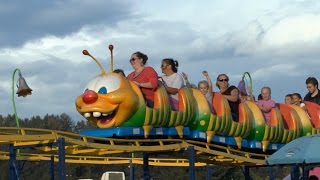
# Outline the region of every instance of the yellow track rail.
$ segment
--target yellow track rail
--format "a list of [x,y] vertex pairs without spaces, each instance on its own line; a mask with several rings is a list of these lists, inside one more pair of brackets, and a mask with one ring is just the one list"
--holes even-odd
[[[120,154],[126,154],[134,152],[161,152],[167,153],[168,158],[164,159],[154,158],[156,159],[149,158],[149,164],[157,166],[187,166],[188,162],[186,155],[180,152],[185,150],[190,146],[194,147],[196,154],[196,165],[200,166],[205,163],[214,164],[237,165],[264,165],[267,156],[261,152],[261,154],[247,152],[228,147],[196,141],[179,139],[126,139],[104,138],[85,136],[67,132],[43,129],[24,128],[0,127],[0,144],[12,144],[15,146],[45,145],[42,147],[36,148],[43,153],[35,154],[28,154],[20,153],[17,159],[21,158],[27,160],[48,160],[52,155],[48,153],[56,153],[58,148],[50,146],[51,143],[55,143],[59,138],[64,138],[66,144],[65,148],[66,156],[66,163],[80,163],[82,162],[92,164],[128,164],[131,158],[127,158],[105,157],[105,155]],[[133,164],[142,164],[142,158],[133,158]],[[0,153],[0,160],[5,160],[9,157],[4,153]],[[55,161],[57,161],[57,157],[55,155]],[[181,158],[177,158],[180,154]]]
[[[116,157],[112,157],[90,156],[84,156],[70,155],[66,155],[65,160],[66,163],[75,164],[101,164],[105,165],[116,164],[128,164],[132,161],[133,164],[137,164],[142,165],[143,163],[143,158],[134,158]],[[154,158],[149,158],[149,165],[156,166],[181,166],[188,167],[190,162],[186,159],[176,159]],[[36,161],[50,161],[51,159],[51,154],[39,154],[23,153],[19,153],[16,158],[17,160]],[[0,160],[9,160],[9,153],[0,151]],[[198,162],[194,164],[196,165],[194,166],[204,166],[207,164],[205,163]],[[55,163],[56,162],[58,162],[58,157],[57,155],[53,155]]]

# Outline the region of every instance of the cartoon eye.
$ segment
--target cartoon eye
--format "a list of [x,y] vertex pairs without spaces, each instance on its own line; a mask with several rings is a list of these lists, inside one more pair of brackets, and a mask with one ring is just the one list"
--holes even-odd
[[94,92],[95,86],[101,77],[95,77],[95,78],[89,81],[86,86],[84,90],[84,92],[87,90],[93,90]]
[[103,94],[107,94],[107,88],[105,87],[101,87],[98,92],[98,93]]
[[118,90],[120,88],[121,82],[118,76],[112,74],[105,76],[101,76],[100,78],[95,85],[94,91],[99,93],[101,94],[105,94]]
[[114,74],[110,74],[106,76],[98,76],[93,79],[90,81],[88,83],[84,91],[87,90],[91,90],[97,92],[95,93],[106,94],[117,90],[120,88],[121,82],[120,78],[116,75]]

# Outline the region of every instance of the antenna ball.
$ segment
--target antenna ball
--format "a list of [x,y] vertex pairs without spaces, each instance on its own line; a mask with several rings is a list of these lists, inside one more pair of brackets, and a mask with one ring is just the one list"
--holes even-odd
[[114,48],[112,44],[109,45],[109,50],[113,50],[113,48]]
[[87,50],[83,50],[82,53],[85,55],[89,55],[89,52]]

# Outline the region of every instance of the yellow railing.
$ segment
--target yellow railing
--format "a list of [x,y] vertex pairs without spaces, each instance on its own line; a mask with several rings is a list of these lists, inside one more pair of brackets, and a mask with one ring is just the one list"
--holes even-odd
[[[56,153],[59,149],[52,145],[60,138],[64,138],[66,144],[65,148],[66,158],[66,163],[80,163],[82,162],[90,164],[128,164],[131,158],[122,157],[118,159],[114,157],[104,157],[107,155],[119,155],[123,156],[135,152],[160,152],[166,154],[167,159],[149,158],[149,164],[157,166],[188,166],[188,162],[186,153],[182,153],[190,146],[194,147],[196,154],[196,158],[197,166],[208,164],[244,165],[246,164],[257,165],[263,165],[268,155],[261,152],[261,154],[248,152],[229,147],[197,141],[178,139],[128,139],[102,138],[86,136],[67,132],[43,129],[25,128],[0,127],[0,144],[12,144],[17,147],[18,146],[43,145],[36,148],[44,153],[34,154],[24,154],[22,151],[16,158],[26,158],[26,160],[46,160],[50,159],[52,153]],[[133,158],[133,164],[142,164],[143,160],[140,158]],[[7,160],[8,158],[3,151],[0,155],[0,160]],[[59,158],[55,155],[55,161]]]

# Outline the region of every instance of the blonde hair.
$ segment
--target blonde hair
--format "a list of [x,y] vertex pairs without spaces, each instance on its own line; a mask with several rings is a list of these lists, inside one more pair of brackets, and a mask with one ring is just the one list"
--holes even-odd
[[209,85],[207,81],[205,80],[203,80],[198,83],[198,87],[199,89],[201,84],[206,84],[208,88],[209,86]]
[[269,92],[271,97],[271,88],[266,86],[261,88],[261,93],[263,89],[267,89]]

